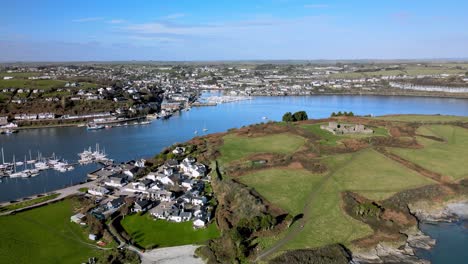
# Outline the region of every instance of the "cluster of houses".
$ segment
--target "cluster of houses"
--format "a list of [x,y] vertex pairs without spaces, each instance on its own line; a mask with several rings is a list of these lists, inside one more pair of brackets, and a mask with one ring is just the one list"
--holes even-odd
[[[168,160],[155,171],[137,179],[135,177],[142,165],[132,162],[125,164],[107,166],[88,175],[97,179],[98,184],[87,190],[89,195],[100,197],[101,203],[92,213],[99,218],[105,218],[112,214],[122,206],[130,201],[131,211],[136,213],[147,212],[156,219],[178,222],[192,221],[194,228],[203,228],[210,221],[212,208],[206,195],[205,186],[210,183],[207,174],[207,169],[203,164],[196,162],[195,158],[187,157],[180,162],[174,159]],[[184,148],[176,148],[175,152],[184,151]]]
[[327,125],[321,125],[320,128],[328,131],[334,134],[339,134],[337,135],[344,134],[371,134],[375,132],[371,129],[367,128],[364,125],[360,124],[346,124],[335,122],[329,122],[329,124]]

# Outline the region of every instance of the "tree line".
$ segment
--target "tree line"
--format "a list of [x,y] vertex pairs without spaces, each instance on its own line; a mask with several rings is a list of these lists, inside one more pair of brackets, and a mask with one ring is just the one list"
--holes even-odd
[[331,117],[346,116],[352,116],[350,117],[354,116],[354,114],[351,110],[351,112],[345,112],[347,111],[343,112],[339,111],[338,113],[332,112]]
[[285,113],[283,116],[282,121],[285,122],[293,122],[305,120],[308,120],[308,117],[306,112],[304,111],[298,111],[293,114],[290,112]]

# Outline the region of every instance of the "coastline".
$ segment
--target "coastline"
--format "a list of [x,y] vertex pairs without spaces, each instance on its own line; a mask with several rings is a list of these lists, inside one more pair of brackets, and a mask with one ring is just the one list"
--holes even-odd
[[353,259],[351,263],[357,264],[386,263],[388,262],[397,263],[431,264],[430,261],[420,257],[417,251],[423,250],[430,251],[436,245],[437,240],[424,233],[420,229],[420,225],[423,223],[437,224],[438,223],[451,223],[459,221],[463,219],[468,219],[468,197],[462,196],[445,202],[432,204],[426,201],[424,201],[409,205],[410,212],[415,216],[418,222],[417,225],[401,233],[406,235],[407,239],[400,244],[382,242],[378,243],[374,248],[366,249],[361,251],[353,252]]

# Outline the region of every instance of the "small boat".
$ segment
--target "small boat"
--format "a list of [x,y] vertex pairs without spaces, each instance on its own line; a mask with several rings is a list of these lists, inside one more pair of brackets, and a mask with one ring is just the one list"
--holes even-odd
[[194,134],[198,134],[198,131],[196,130],[195,129]]
[[143,121],[138,124],[142,125],[147,125],[151,123],[150,121]]
[[269,118],[265,116],[262,117],[263,120],[267,120]]
[[88,123],[87,128],[87,130],[96,130],[103,129],[104,127],[103,125],[99,125],[94,123]]
[[18,133],[18,130],[6,129],[7,130],[3,130],[1,133],[1,134],[10,135],[16,133]]

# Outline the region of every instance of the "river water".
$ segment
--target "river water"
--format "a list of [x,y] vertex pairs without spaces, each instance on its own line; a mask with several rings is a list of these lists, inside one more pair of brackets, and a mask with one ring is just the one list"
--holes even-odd
[[[168,146],[177,142],[184,142],[195,136],[194,132],[198,130],[198,136],[205,133],[222,132],[228,129],[266,121],[265,116],[270,120],[280,120],[283,114],[288,111],[306,110],[310,118],[321,118],[328,117],[331,112],[344,111],[352,111],[356,114],[362,115],[369,114],[375,115],[396,114],[439,114],[468,116],[468,100],[458,99],[413,97],[363,96],[309,96],[305,97],[256,97],[251,100],[221,104],[217,106],[193,108],[175,115],[168,120],[157,120],[148,125],[119,127],[95,131],[88,131],[82,127],[50,128],[25,130],[13,135],[0,135],[0,146],[4,149],[6,161],[11,161],[14,154],[17,161],[24,159],[25,155],[29,157],[29,150],[34,157],[39,150],[43,156],[49,156],[53,153],[71,162],[76,162],[78,153],[84,149],[97,143],[108,153],[109,157],[119,162],[139,158],[152,156]],[[95,169],[95,164],[86,166],[77,166],[75,170],[67,173],[60,173],[53,171],[47,171],[36,177],[23,179],[19,178],[10,179],[4,178],[0,184],[0,201],[6,201],[57,189],[84,181],[86,177],[86,173]],[[203,128],[209,129],[203,133]]]
[[451,264],[468,263],[468,220],[464,221],[453,222],[455,223],[440,223],[434,224],[422,223],[419,228],[426,234],[437,240],[436,246],[429,251],[421,250],[417,252],[418,256],[424,259],[430,260],[432,264]]

